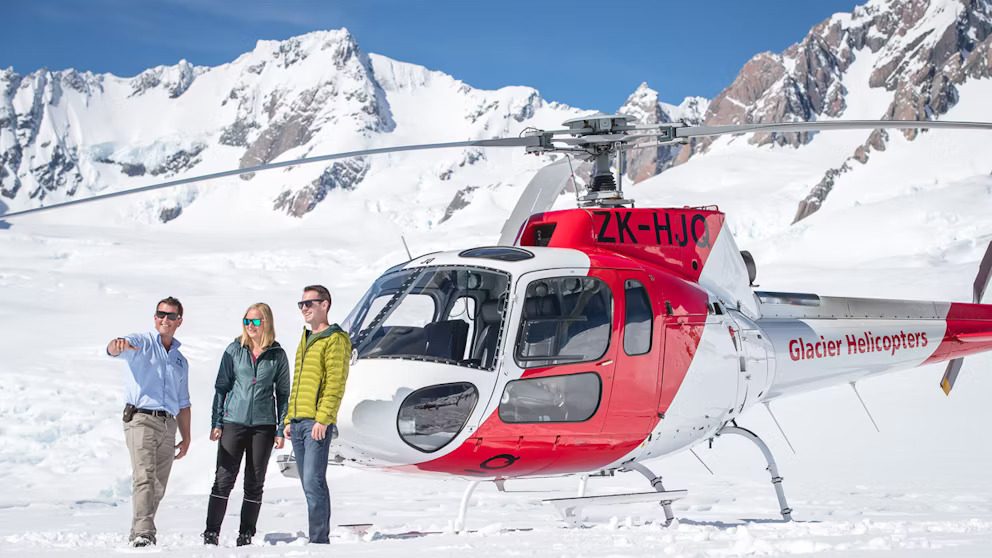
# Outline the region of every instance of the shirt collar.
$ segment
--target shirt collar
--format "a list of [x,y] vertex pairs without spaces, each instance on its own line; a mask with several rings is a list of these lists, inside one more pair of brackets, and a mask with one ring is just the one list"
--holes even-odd
[[[172,343],[171,347],[168,352],[174,349],[178,349],[182,344],[177,338],[173,337]],[[154,332],[156,341],[164,350],[164,344],[162,343],[161,334],[157,332]]]

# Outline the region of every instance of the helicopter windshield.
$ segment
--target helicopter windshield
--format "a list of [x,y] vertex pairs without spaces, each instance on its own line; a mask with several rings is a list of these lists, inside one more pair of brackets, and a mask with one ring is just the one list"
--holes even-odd
[[388,273],[379,278],[344,323],[344,328],[349,331],[359,358],[408,358],[448,363],[490,370],[495,368],[497,347],[500,336],[510,280],[508,273],[488,269],[448,266],[409,269]]

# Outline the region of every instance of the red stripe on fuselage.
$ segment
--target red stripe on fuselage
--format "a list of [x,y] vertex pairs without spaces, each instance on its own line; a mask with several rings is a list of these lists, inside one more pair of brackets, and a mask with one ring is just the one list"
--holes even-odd
[[960,303],[951,303],[946,320],[946,331],[940,344],[934,352],[923,364],[935,363],[987,351],[992,350],[992,341],[989,337],[992,333],[992,305]]

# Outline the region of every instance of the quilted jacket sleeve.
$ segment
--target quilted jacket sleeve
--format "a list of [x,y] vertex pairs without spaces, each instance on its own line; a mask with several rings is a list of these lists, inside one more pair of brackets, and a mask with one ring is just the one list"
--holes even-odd
[[283,426],[286,421],[288,410],[291,387],[291,373],[289,367],[288,359],[284,351],[280,351],[275,381],[276,408],[277,412],[276,431],[276,437],[283,437]]
[[351,354],[351,345],[349,337],[343,333],[334,333],[323,351],[324,377],[318,402],[315,420],[323,424],[336,424],[338,411],[342,400],[349,370]]
[[223,354],[215,382],[215,394],[213,399],[211,423],[213,428],[223,428],[223,418],[224,406],[227,396],[233,388],[234,384],[234,365],[233,358],[229,350],[225,350]]

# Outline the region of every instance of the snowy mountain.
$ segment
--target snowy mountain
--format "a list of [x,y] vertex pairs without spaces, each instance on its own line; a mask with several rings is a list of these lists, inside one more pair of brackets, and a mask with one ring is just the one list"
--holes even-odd
[[[312,33],[280,42],[260,41],[254,50],[228,64],[211,68],[193,66],[183,60],[177,66],[152,68],[133,78],[44,69],[22,77],[8,68],[0,76],[0,194],[11,209],[24,208],[165,179],[229,168],[247,167],[286,158],[373,146],[516,134],[528,126],[556,126],[579,111],[556,103],[545,102],[533,88],[512,87],[494,91],[477,90],[446,75],[362,52],[347,30]],[[334,189],[351,190],[367,176],[375,175],[381,160],[346,160],[320,168],[292,170],[273,178],[244,177],[248,181],[261,181],[277,191],[263,204],[298,218],[312,210]],[[435,181],[444,182],[466,167],[486,161],[485,153],[446,153],[442,170],[434,160],[416,172]],[[165,222],[177,217],[196,195],[196,188],[160,197],[153,216]],[[455,179],[449,200],[468,186]]]
[[[481,91],[439,72],[363,52],[347,30],[312,33],[280,42],[260,41],[254,50],[223,66],[206,68],[180,61],[176,66],[152,68],[132,78],[42,69],[22,77],[9,69],[0,71],[0,199],[11,211],[166,179],[320,153],[376,146],[517,134],[526,127],[556,127],[564,119],[586,112],[542,99],[537,90],[511,86],[497,91]],[[619,109],[647,125],[680,120],[711,125],[846,118],[941,119],[962,99],[962,86],[990,77],[992,6],[987,0],[872,0],[849,14],[837,14],[814,27],[800,42],[779,53],[758,53],[743,67],[734,82],[712,100],[690,96],[677,105],[666,103],[644,82]],[[310,212],[334,190],[349,191],[382,175],[383,159],[343,160],[323,167],[290,169],[278,177],[244,177],[259,184],[256,203],[299,218]],[[440,222],[470,204],[480,187],[497,190],[506,179],[506,161],[493,164],[490,152],[465,151],[420,157],[399,157],[416,169],[405,180],[433,186],[445,196],[420,207]],[[890,132],[864,132],[859,142],[846,148],[846,157],[822,165],[795,206],[792,221],[799,221],[820,209],[843,176],[869,165],[871,156],[892,144]],[[624,174],[637,183],[727,143],[704,138],[688,144],[630,151]],[[122,212],[129,219],[172,221],[200,194],[201,188],[189,187],[145,201],[140,210]],[[750,145],[797,149],[814,141],[815,133],[765,133],[746,138]],[[514,172],[533,172],[541,163],[533,158],[511,158]],[[485,169],[468,178],[465,168]],[[913,141],[916,130],[899,134]]]

